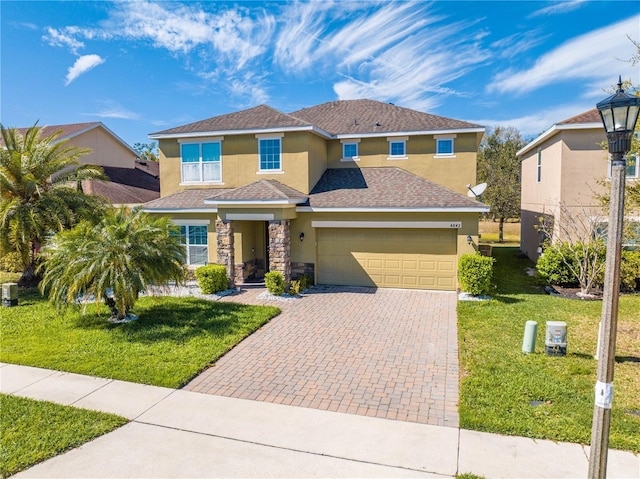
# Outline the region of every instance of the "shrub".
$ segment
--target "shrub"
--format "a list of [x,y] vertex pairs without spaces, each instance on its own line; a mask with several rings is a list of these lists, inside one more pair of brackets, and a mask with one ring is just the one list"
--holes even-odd
[[203,294],[211,294],[226,290],[228,286],[226,266],[215,264],[198,267],[195,271],[195,276],[199,286]]
[[296,280],[292,280],[290,283],[289,290],[292,294],[298,295],[300,292],[304,291],[310,287],[314,283],[311,277],[307,275],[303,275]]
[[620,270],[620,286],[622,291],[633,291],[640,290],[640,251],[633,251],[623,250],[622,252]]
[[284,277],[281,272],[275,271],[271,271],[265,274],[265,284],[268,291],[272,294],[277,295],[281,295],[285,292],[286,286],[285,282]]
[[538,276],[548,283],[564,286],[574,286],[579,285],[583,292],[587,293],[594,287],[602,286],[604,279],[604,274],[606,254],[606,245],[602,240],[584,244],[580,242],[572,243],[565,242],[551,245],[546,248],[543,255],[538,259],[537,266]]
[[575,286],[579,284],[578,278],[572,271],[577,271],[577,260],[566,251],[562,253],[561,248],[567,249],[566,245],[562,244],[558,246],[550,246],[546,248],[544,252],[538,259],[536,266],[538,277],[548,284],[566,286]]
[[474,254],[465,254],[461,256],[458,265],[458,277],[462,291],[466,292],[473,295],[481,295],[486,294],[490,291],[493,268],[494,258],[481,255],[478,253]]
[[9,252],[0,256],[0,271],[10,272],[15,273],[21,273],[24,269],[22,261],[19,252]]

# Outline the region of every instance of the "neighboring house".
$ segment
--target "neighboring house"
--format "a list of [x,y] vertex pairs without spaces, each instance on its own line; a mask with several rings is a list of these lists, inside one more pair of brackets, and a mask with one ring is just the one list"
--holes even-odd
[[466,196],[467,184],[475,183],[477,151],[484,127],[371,100],[334,101],[287,114],[263,105],[150,134],[150,138],[159,141],[161,198],[143,205],[147,212],[168,215],[179,225],[191,267],[213,262],[225,265],[234,284],[262,279],[267,270],[281,271],[287,280],[307,274],[322,284],[453,290],[457,288],[457,260],[462,253],[473,252],[477,241],[479,213],[488,212],[488,206]]
[[[42,127],[41,136],[48,136],[59,131],[58,140],[67,140],[68,145],[91,150],[88,154],[81,156],[78,160],[81,165],[91,164],[103,167],[105,174],[109,177],[109,181],[86,180],[81,183],[84,193],[103,197],[116,206],[124,205],[133,206],[159,198],[160,194],[159,167],[157,163],[140,161],[137,152],[132,148],[101,122],[89,122],[46,126]],[[23,135],[28,128],[17,128]]]
[[[610,177],[610,163],[607,152],[601,146],[606,140],[606,133],[597,109],[593,109],[554,125],[516,153],[521,159],[522,170],[521,181],[521,251],[536,262],[542,251],[542,244],[545,239],[544,234],[536,229],[541,217],[554,220],[554,239],[561,239],[560,225],[570,221],[590,219],[603,222],[607,221],[606,214],[600,206],[596,196],[608,191],[597,182]],[[637,181],[639,170],[637,158],[628,158],[627,163],[627,181]]]

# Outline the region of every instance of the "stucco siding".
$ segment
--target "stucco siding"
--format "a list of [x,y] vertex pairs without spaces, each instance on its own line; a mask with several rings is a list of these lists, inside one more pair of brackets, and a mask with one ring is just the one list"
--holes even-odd
[[102,166],[108,166],[124,168],[135,168],[136,155],[109,134],[102,127],[97,127],[76,136],[69,140],[69,143],[80,148],[87,148],[92,151],[88,154],[80,157],[79,162],[84,165],[90,164]]

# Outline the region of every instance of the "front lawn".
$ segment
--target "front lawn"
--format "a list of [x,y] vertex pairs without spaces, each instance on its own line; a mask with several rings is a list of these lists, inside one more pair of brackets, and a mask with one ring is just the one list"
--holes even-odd
[[[590,444],[597,362],[593,358],[596,348],[598,326],[603,302],[566,299],[547,295],[533,277],[526,275],[526,268],[533,266],[530,261],[519,256],[516,247],[493,247],[493,255],[497,260],[494,269],[494,281],[497,287],[493,300],[481,302],[458,302],[459,345],[461,366],[460,403],[460,426],[467,429],[585,444]],[[610,447],[640,453],[640,295],[626,295],[620,298],[614,383],[615,387],[610,434]],[[567,323],[568,339],[567,355],[563,357],[547,356],[545,352],[545,321],[563,321]],[[535,353],[526,355],[521,350],[526,320],[538,321],[538,330]]]
[[179,388],[246,337],[279,313],[279,308],[207,301],[202,299],[169,297],[142,297],[136,304],[135,311],[140,320],[115,325],[108,322],[109,312],[104,306],[90,306],[85,316],[74,310],[59,313],[35,290],[21,290],[17,307],[3,308],[0,323],[0,361],[5,362],[166,387]]
[[127,419],[114,415],[70,407],[47,402],[0,394],[0,431],[0,477],[7,477],[65,451],[80,445],[127,423]]

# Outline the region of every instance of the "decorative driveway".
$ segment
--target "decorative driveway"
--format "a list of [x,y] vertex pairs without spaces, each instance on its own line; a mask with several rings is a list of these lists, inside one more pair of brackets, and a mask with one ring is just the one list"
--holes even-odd
[[214,365],[192,380],[184,389],[210,394],[384,418],[444,426],[458,427],[458,366],[456,294],[451,292],[382,289],[353,287],[315,286],[299,298],[285,302],[267,301],[258,298],[265,288],[249,288],[220,300],[256,304],[268,304],[281,307],[282,313],[234,348]]

